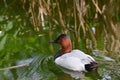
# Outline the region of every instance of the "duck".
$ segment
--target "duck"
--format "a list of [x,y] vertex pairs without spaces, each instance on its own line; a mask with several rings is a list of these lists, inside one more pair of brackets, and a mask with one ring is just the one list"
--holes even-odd
[[84,72],[88,72],[92,71],[97,70],[98,66],[98,64],[93,57],[89,55],[78,49],[72,49],[72,45],[70,37],[66,34],[62,34],[58,36],[57,39],[50,41],[53,43],[59,44],[61,47],[61,48],[54,56],[54,60],[55,64],[59,66],[63,71],[64,72],[70,75],[71,77],[76,78],[76,79],[85,77],[84,74]]

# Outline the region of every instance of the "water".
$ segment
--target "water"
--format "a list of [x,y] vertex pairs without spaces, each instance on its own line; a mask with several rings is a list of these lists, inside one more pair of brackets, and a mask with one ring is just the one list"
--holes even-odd
[[[7,80],[56,80],[60,79],[67,80],[73,80],[70,76],[62,72],[60,68],[59,70],[59,67],[55,65],[53,61],[53,57],[52,56],[48,56],[40,55],[39,56],[25,60],[22,60],[20,61],[15,65],[19,64],[30,63],[29,66],[25,66],[17,68],[11,70],[7,69],[3,71],[0,71],[0,78],[4,80],[7,79]],[[109,62],[101,59],[101,60],[99,59],[100,63],[99,61],[99,67],[97,71],[98,72],[92,72],[86,73],[86,76],[84,80],[119,80],[120,70],[119,71],[120,64],[116,64],[116,62]],[[17,72],[14,74],[12,70],[14,70]],[[17,78],[15,79],[15,76],[14,75],[17,75]]]

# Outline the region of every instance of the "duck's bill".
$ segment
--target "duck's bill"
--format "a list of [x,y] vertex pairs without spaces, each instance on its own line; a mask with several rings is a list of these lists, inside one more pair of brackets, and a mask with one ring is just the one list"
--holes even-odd
[[50,43],[57,43],[57,41],[55,40],[51,40]]

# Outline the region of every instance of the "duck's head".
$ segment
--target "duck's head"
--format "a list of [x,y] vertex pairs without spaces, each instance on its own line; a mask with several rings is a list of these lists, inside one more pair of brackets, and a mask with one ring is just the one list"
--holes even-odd
[[72,49],[71,41],[69,36],[65,34],[61,34],[61,35],[57,37],[58,38],[50,42],[55,43],[62,45],[61,46],[63,51],[64,50],[66,52],[70,52]]

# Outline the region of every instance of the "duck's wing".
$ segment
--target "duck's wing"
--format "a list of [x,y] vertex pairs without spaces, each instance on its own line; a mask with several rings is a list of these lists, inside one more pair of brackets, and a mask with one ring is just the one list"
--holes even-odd
[[70,55],[76,57],[80,59],[83,64],[89,64],[91,62],[95,62],[95,59],[89,55],[84,53],[85,52],[83,52],[79,50],[73,50]]
[[[79,50],[74,50],[71,55],[74,55],[77,57],[79,57],[79,58],[84,65],[86,71],[92,71],[97,69],[98,68],[98,64],[93,57],[87,54],[86,54],[83,52]],[[73,54],[73,53],[74,53],[75,54]],[[78,56],[76,56],[76,55],[77,55]]]
[[55,59],[55,63],[60,66],[67,69],[74,71],[85,71],[85,66],[81,61],[79,58],[72,56],[67,57],[69,56],[63,56],[65,55],[62,56]]

